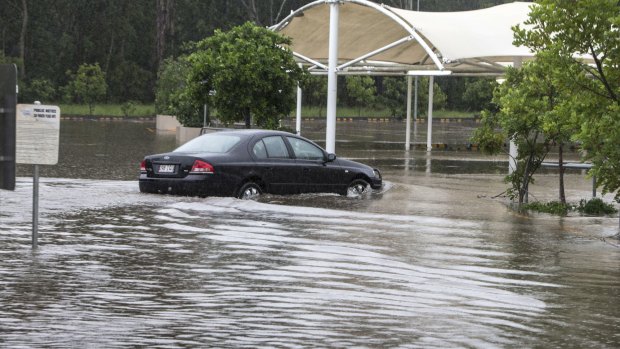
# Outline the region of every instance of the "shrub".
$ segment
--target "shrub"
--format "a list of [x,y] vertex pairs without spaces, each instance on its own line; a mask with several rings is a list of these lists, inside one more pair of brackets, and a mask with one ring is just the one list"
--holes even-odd
[[560,202],[556,201],[552,201],[546,203],[538,202],[534,202],[522,205],[522,209],[551,214],[557,215],[564,216],[571,210],[572,210],[572,206],[568,204],[564,204]]
[[135,112],[136,108],[136,104],[132,101],[127,101],[121,105],[121,110],[124,116],[127,117],[131,115]]
[[600,198],[593,198],[589,200],[581,199],[578,208],[576,209],[580,212],[587,215],[602,215],[613,214],[617,212],[617,210],[612,204],[606,203]]
[[20,91],[20,102],[25,103],[32,103],[35,101],[40,101],[44,104],[48,104],[52,102],[55,98],[56,90],[53,84],[50,80],[46,79],[32,79],[29,83],[25,85],[22,91]]

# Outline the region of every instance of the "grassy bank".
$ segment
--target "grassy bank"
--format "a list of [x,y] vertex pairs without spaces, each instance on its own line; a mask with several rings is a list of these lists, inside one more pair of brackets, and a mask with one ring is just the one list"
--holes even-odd
[[[388,118],[392,116],[388,108],[383,109],[376,108],[370,109],[360,109],[349,107],[337,107],[337,117],[345,117],[349,118],[364,117]],[[468,112],[449,110],[433,110],[433,118],[473,118],[480,112]],[[326,108],[321,108],[313,106],[302,106],[302,117],[326,118]],[[422,118],[426,118],[426,109],[423,111],[424,115],[418,115]],[[295,110],[288,116],[294,118],[295,116]],[[405,118],[404,114],[401,118]]]
[[[93,116],[112,117],[145,117],[154,116],[156,113],[154,104],[139,104],[95,104],[93,111]],[[337,117],[355,118],[360,117],[385,118],[390,118],[391,116],[389,109],[371,108],[373,109],[359,109],[351,107],[338,107],[337,112]],[[90,112],[87,105],[73,104],[58,104],[61,110],[61,114],[65,116],[89,116]],[[479,113],[448,110],[436,110],[432,112],[434,118],[473,118]],[[304,106],[302,109],[302,117],[306,118],[310,117],[315,118],[325,118],[326,114],[326,109],[313,106]],[[288,117],[295,118],[295,110]],[[213,111],[212,116],[217,117],[217,112]],[[419,115],[419,117],[425,119],[427,115]],[[403,114],[402,118],[406,117]]]
[[[152,104],[135,104],[130,104],[132,105],[124,104],[96,104],[93,109],[93,116],[112,117],[146,117],[155,115],[155,106]],[[90,116],[89,105],[70,104],[59,104],[62,116]]]

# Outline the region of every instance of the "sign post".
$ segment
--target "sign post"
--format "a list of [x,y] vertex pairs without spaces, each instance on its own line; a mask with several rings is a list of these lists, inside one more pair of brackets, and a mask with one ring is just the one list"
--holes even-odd
[[32,235],[32,246],[35,250],[38,246],[38,219],[39,187],[39,165],[55,165],[58,161],[59,145],[60,111],[59,107],[53,106],[36,104],[30,105],[22,104],[18,104],[16,110],[16,159],[18,164],[33,164],[33,212]]
[[15,109],[17,98],[17,67],[13,64],[0,64],[0,190],[15,190],[15,146]]

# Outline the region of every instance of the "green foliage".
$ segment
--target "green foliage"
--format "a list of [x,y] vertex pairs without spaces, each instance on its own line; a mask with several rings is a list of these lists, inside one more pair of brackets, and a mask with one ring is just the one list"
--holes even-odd
[[[582,144],[585,158],[593,163],[594,167],[591,173],[597,176],[597,184],[603,187],[603,192],[616,192],[616,198],[620,198],[620,132],[620,65],[620,37],[617,32],[620,21],[620,7],[616,0],[589,0],[575,1],[553,0],[541,0],[532,9],[525,28],[515,27],[515,44],[525,46],[536,52],[538,58],[549,62],[555,80],[570,91],[571,105],[565,110],[579,127],[573,138]],[[592,62],[582,60],[583,55],[590,55]]]
[[136,106],[135,102],[131,101],[127,101],[121,105],[121,110],[124,116],[127,117],[131,115],[135,112],[136,108]]
[[[514,141],[518,147],[518,153],[516,158],[517,168],[512,174],[506,177],[507,182],[511,183],[511,187],[508,191],[508,195],[512,198],[518,198],[519,205],[523,203],[528,191],[529,184],[533,181],[533,176],[549,152],[549,145],[554,142],[561,143],[569,139],[571,132],[575,126],[565,114],[571,100],[566,91],[560,88],[557,82],[549,72],[553,68],[545,60],[538,60],[527,63],[520,69],[508,69],[506,76],[506,81],[495,90],[493,103],[499,107],[497,113],[487,112],[483,113],[482,126],[474,132],[473,141],[479,144],[482,149],[488,152],[495,153],[502,151],[503,139]],[[560,176],[560,201],[564,202],[562,170]]]
[[[225,30],[249,20],[261,26],[269,26],[279,21],[292,10],[308,4],[310,0],[249,1],[245,0],[212,1],[196,0],[172,1],[135,0],[129,1],[92,1],[38,0],[28,2],[28,19],[24,62],[18,62],[11,56],[10,61],[21,67],[23,63],[27,74],[26,79],[43,78],[50,80],[54,86],[65,86],[68,82],[64,72],[75,69],[81,64],[99,62],[103,70],[108,73],[109,98],[119,102],[131,99],[153,98],[152,81],[164,57],[177,57],[183,52],[182,43],[196,41],[211,35],[217,27]],[[0,15],[3,55],[18,56],[22,17],[20,11],[22,6],[19,0],[4,1]],[[457,1],[425,0],[420,3],[421,11],[441,11],[472,10],[513,0],[461,0]],[[140,68],[134,71],[149,74],[137,76],[141,79],[135,83],[130,80],[130,75],[119,73],[132,66]],[[158,21],[158,4],[165,4],[168,11],[162,15],[167,21]],[[401,7],[409,1],[388,0],[384,2],[391,6]],[[163,56],[158,56],[158,43],[163,45]],[[119,78],[127,75],[126,86]],[[164,40],[158,41],[160,34]],[[146,76],[147,83],[141,81]],[[455,81],[451,76],[448,81]]]
[[221,121],[229,122],[245,121],[246,127],[251,127],[251,115],[258,127],[273,128],[277,126],[281,117],[288,115],[295,105],[297,83],[304,78],[304,73],[297,65],[290,50],[285,48],[290,40],[265,28],[261,28],[249,22],[225,32],[216,29],[214,35],[197,43],[197,50],[188,57],[192,69],[188,79],[186,91],[180,95],[188,107],[205,103],[217,109]]
[[593,198],[589,200],[582,199],[579,203],[577,210],[582,213],[588,215],[597,215],[595,216],[613,214],[619,211],[611,204],[605,202],[599,198]]
[[[418,99],[420,115],[427,115],[428,96],[429,84],[430,78],[425,77],[421,77],[419,80],[419,89],[418,93],[419,97]],[[447,97],[440,87],[437,82],[434,82],[433,89],[433,109],[444,109],[447,103]]]
[[[151,117],[155,115],[155,109],[153,104],[142,104],[131,102],[132,108],[126,108],[129,106],[124,103],[122,104],[105,104],[99,103],[94,106],[94,110],[96,110],[98,116],[115,117]],[[89,114],[89,106],[82,104],[67,104],[61,103],[59,106],[61,110],[61,114],[67,116],[83,116]],[[124,110],[124,105],[126,109]]]
[[504,151],[505,140],[509,136],[499,128],[502,121],[499,119],[499,115],[486,110],[481,113],[481,121],[480,126],[474,132],[472,136],[472,141],[478,143],[480,150],[488,154],[495,155]]
[[[383,79],[383,91],[379,96],[380,102],[388,107],[392,116],[405,116],[406,109],[407,87],[407,79],[403,77],[387,77]],[[429,78],[419,78],[418,93],[418,111],[420,115],[426,115],[427,111]],[[447,96],[442,90],[438,83],[435,82],[433,86],[433,105],[434,111],[444,109],[447,104]],[[413,98],[414,93],[412,90],[412,103],[414,103]],[[413,82],[412,87],[413,90]]]
[[153,101],[153,95],[152,87],[153,83],[153,74],[132,62],[125,62],[117,66],[109,73],[109,90],[114,92],[109,97],[115,101],[133,100],[142,102]]
[[327,95],[327,76],[316,76],[308,75],[302,82],[301,88],[303,92],[302,97],[304,102],[303,105],[308,105],[317,106],[319,112],[317,116],[322,117],[321,111],[325,107],[326,103]]
[[170,97],[170,107],[173,112],[172,114],[176,116],[178,121],[184,126],[189,127],[204,127],[204,116],[203,111],[204,105],[198,104],[201,102],[194,99],[187,87],[173,92]]
[[498,85],[495,79],[480,78],[478,79],[472,80],[465,82],[465,89],[461,98],[466,109],[467,110],[479,111],[484,110],[495,110],[496,106],[492,102],[493,92]]
[[369,106],[373,104],[376,98],[376,91],[375,82],[373,78],[369,76],[346,76],[346,89],[348,96],[355,104],[358,108],[358,117],[361,113],[361,108]]
[[545,203],[539,202],[535,202],[524,204],[520,207],[524,210],[529,210],[539,212],[552,214],[556,215],[565,216],[573,209],[573,206],[568,204],[557,201],[552,201]]
[[175,109],[175,100],[187,84],[185,82],[189,76],[191,69],[189,62],[185,56],[182,56],[177,59],[168,58],[162,62],[158,74],[155,93],[155,104],[157,112],[161,114],[177,115],[182,118],[188,117],[178,110]]
[[54,86],[50,80],[44,79],[32,79],[28,84],[24,84],[20,91],[20,100],[26,103],[32,103],[35,101],[40,101],[44,104],[52,102],[54,99],[56,94],[56,90]]
[[387,77],[383,79],[383,92],[378,99],[388,108],[392,117],[405,117],[406,109],[406,96],[407,90],[406,79],[402,78]]
[[93,108],[95,103],[102,100],[106,93],[107,87],[105,79],[105,75],[98,64],[81,64],[75,76],[70,70],[67,74],[72,77],[72,79],[65,90],[65,92],[69,94],[69,96],[75,98],[78,102],[85,103],[89,106],[89,114],[93,115]]
[[577,211],[583,214],[594,216],[608,215],[617,213],[618,211],[613,205],[605,202],[599,198],[593,198],[589,200],[581,199],[578,205],[572,204],[568,204],[557,201],[545,202],[547,203],[539,202],[534,202],[521,205],[521,209],[551,214],[555,215],[566,216],[571,211]]

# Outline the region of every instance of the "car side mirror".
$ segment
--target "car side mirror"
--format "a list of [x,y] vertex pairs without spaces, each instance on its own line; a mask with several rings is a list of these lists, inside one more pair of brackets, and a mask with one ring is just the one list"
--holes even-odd
[[332,153],[328,153],[327,155],[327,159],[326,162],[332,162],[336,160],[336,155]]

